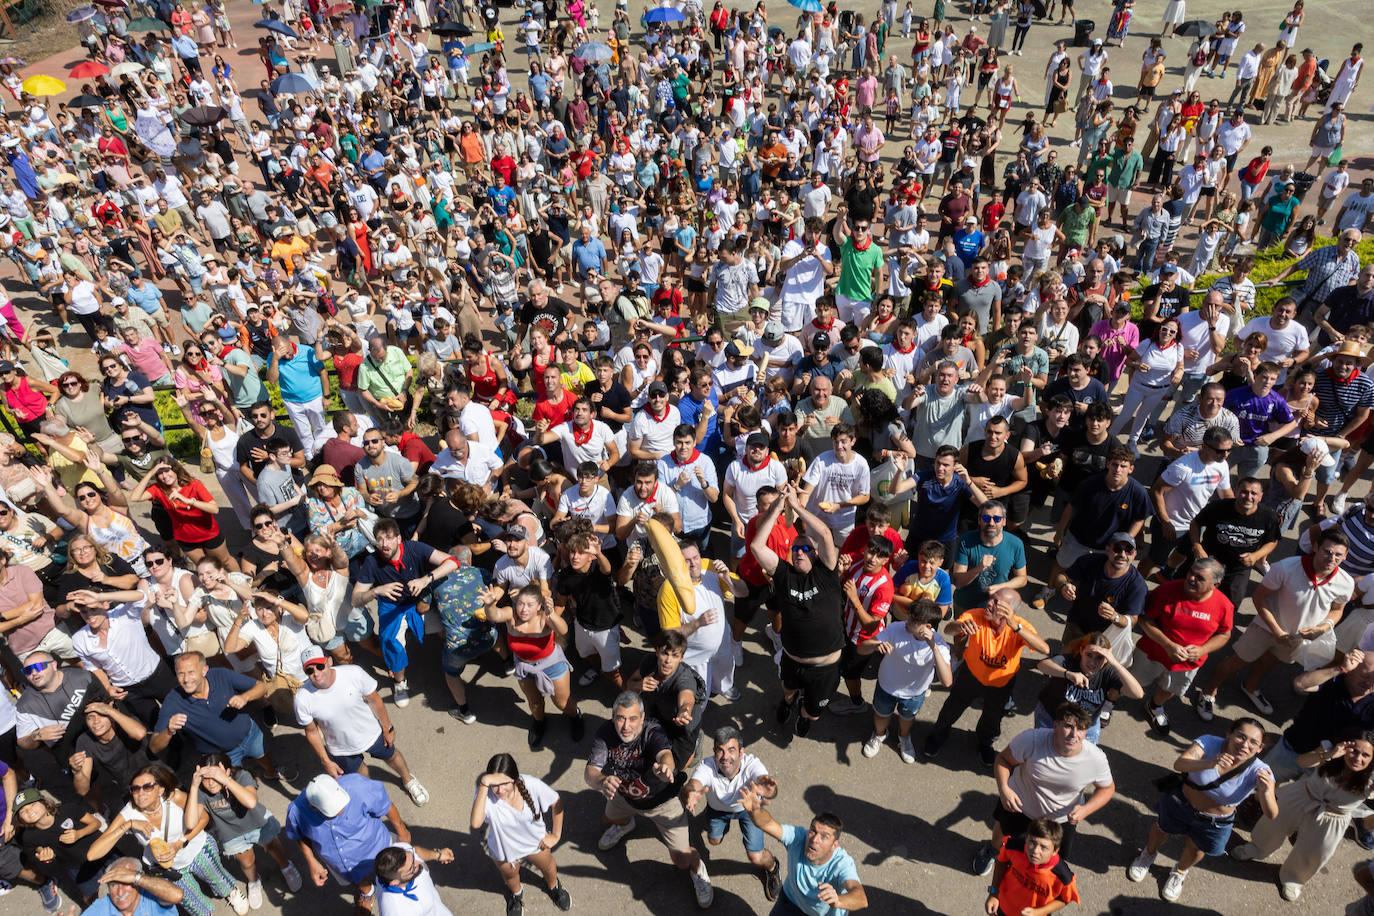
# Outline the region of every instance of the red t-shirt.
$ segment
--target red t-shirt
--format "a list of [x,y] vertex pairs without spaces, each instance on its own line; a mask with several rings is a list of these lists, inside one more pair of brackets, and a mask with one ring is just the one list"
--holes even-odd
[[332,361],[334,367],[338,375],[341,390],[356,390],[359,369],[365,357],[362,352],[350,352],[345,354],[333,356]]
[[399,451],[406,460],[418,464],[418,473],[425,473],[437,458],[420,437],[410,432],[403,432],[399,444]]
[[[161,504],[170,516],[174,539],[184,546],[196,544],[214,539],[221,533],[214,516],[199,509],[171,499],[157,484],[147,487],[147,493]],[[175,490],[190,499],[212,503],[215,499],[200,481],[194,479]]]
[[875,575],[864,573],[862,561],[851,564],[846,574],[846,581],[854,581],[858,592],[860,602],[869,615],[878,618],[880,622],[871,629],[865,631],[855,609],[846,597],[845,620],[846,635],[852,644],[859,645],[876,635],[889,611],[895,590],[892,579],[886,568],[882,566]]
[[1039,909],[1054,901],[1077,903],[1080,899],[1073,872],[1056,852],[1044,865],[1032,865],[1024,852],[1025,836],[1005,838],[997,860],[1006,864],[1007,868],[998,887],[998,907],[1005,914],[1019,914],[1027,908]]
[[570,417],[572,407],[578,396],[572,391],[565,389],[561,398],[557,403],[544,398],[538,400],[532,412],[531,422],[536,423],[541,419],[546,419],[550,429],[568,421]]
[[[745,542],[746,546],[745,553],[738,566],[738,574],[750,587],[765,587],[768,583],[768,578],[748,547],[757,532],[758,523],[762,516],[757,515],[746,524]],[[791,545],[798,535],[797,530],[779,517],[770,534],[766,545],[781,558],[788,559]]]
[[[1150,596],[1144,617],[1154,623],[1169,640],[1184,646],[1200,646],[1218,633],[1232,631],[1234,608],[1232,601],[1216,588],[1207,599],[1197,601],[1187,598],[1184,592],[1185,580],[1177,580],[1160,585]],[[1171,671],[1194,670],[1205,664],[1207,656],[1203,656],[1194,663],[1174,661],[1162,647],[1147,635],[1142,637],[1137,646],[1151,659]]]
[[[872,536],[867,525],[859,525],[847,536],[840,550],[840,559],[843,564],[848,565],[858,561]],[[882,534],[892,545],[894,556],[904,548],[903,542],[890,525]],[[892,568],[890,557],[886,567]]]

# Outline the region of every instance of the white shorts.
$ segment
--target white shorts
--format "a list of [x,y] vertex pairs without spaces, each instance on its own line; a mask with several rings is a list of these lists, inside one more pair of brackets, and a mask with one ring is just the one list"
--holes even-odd
[[835,299],[839,318],[846,324],[860,325],[872,309],[872,302],[861,300],[853,300],[836,292]]
[[600,657],[603,673],[613,673],[619,669],[621,660],[620,649],[620,629],[618,625],[606,630],[594,631],[585,629],[580,622],[574,620],[574,639],[577,653],[585,659],[595,653]]
[[1268,629],[1257,621],[1252,621],[1232,645],[1237,658],[1247,663],[1255,662],[1268,652],[1281,662],[1292,663],[1305,643],[1299,642],[1291,644],[1283,643],[1276,639]]
[[1132,198],[1132,193],[1131,189],[1122,189],[1109,185],[1107,195],[1109,204],[1117,204],[1129,208]]
[[70,638],[63,630],[54,626],[33,648],[17,656],[22,661],[34,652],[43,651],[60,660],[73,660],[77,658]]
[[1183,696],[1188,690],[1199,669],[1171,671],[1165,669],[1163,665],[1149,658],[1144,652],[1137,648],[1132,658],[1130,671],[1144,688],[1148,691],[1151,686],[1156,686],[1176,696]]

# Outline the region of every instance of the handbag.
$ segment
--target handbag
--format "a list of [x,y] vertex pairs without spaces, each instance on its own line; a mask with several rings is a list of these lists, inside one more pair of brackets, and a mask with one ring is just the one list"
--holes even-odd
[[[145,863],[142,873],[174,883],[179,882],[182,878],[182,871],[173,867],[163,865],[155,859],[152,863]],[[170,816],[170,801],[164,799],[162,806],[161,829],[162,836],[155,838],[163,843],[167,843],[168,824]],[[151,847],[151,839],[148,843]]]
[[1333,167],[1338,165],[1342,158],[1342,145],[1338,144],[1333,149],[1327,160],[1327,164]]
[[[1171,792],[1178,790],[1185,784],[1186,774],[1172,770],[1164,775],[1155,779],[1154,784],[1160,791]],[[1199,791],[1205,792],[1217,787],[1230,779],[1238,773],[1248,768],[1252,760],[1248,760],[1224,773],[1219,774],[1216,778],[1205,784],[1192,786]]]

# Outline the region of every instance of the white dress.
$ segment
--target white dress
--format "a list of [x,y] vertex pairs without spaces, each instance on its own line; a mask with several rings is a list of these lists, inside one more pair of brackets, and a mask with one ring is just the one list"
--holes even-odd
[[1162,24],[1166,26],[1182,24],[1186,18],[1186,0],[1169,0],[1163,15]]

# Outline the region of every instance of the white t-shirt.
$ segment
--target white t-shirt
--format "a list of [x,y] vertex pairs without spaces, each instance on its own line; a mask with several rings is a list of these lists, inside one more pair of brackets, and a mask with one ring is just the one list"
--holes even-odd
[[[779,295],[780,320],[785,330],[795,333],[814,316],[815,302],[824,291],[825,265],[829,259],[828,249],[822,244],[820,256],[809,256],[801,259],[789,269],[784,278]],[[784,245],[780,260],[787,260],[798,256],[804,251],[802,239],[793,239]]]
[[1096,745],[1083,740],[1080,752],[1071,757],[1060,756],[1055,750],[1052,741],[1053,729],[1029,729],[1013,738],[1008,748],[1012,757],[1023,762],[1013,770],[1008,785],[1020,797],[1023,815],[1031,819],[1047,818],[1062,823],[1073,808],[1079,804],[1083,792],[1090,787],[1105,787],[1114,783],[1105,753]]
[[[1199,311],[1191,311],[1178,318],[1181,331],[1179,342],[1186,350],[1195,350],[1199,355],[1196,361],[1185,364],[1185,372],[1203,374],[1215,361],[1218,355],[1212,349],[1211,336],[1206,322]],[[1230,337],[1231,317],[1223,311],[1217,319],[1217,330],[1224,340]]]
[[1137,348],[1137,353],[1141,356],[1141,361],[1132,377],[1132,382],[1155,387],[1167,385],[1176,367],[1184,361],[1184,348],[1177,343],[1165,348],[1160,348],[1151,340],[1141,341]]
[[1187,532],[1192,521],[1217,491],[1231,490],[1230,470],[1224,460],[1204,465],[1198,450],[1176,459],[1161,473],[1161,481],[1173,488],[1164,494],[1163,500],[1177,534],[1183,534]]
[[633,417],[629,427],[627,437],[629,441],[642,440],[641,447],[648,452],[659,455],[671,452],[673,432],[681,422],[680,414],[676,406],[668,405],[664,419],[655,419],[647,408],[639,410]]
[[1350,228],[1363,229],[1370,213],[1374,211],[1374,194],[1366,196],[1360,193],[1351,193],[1344,201],[1344,212],[1336,230],[1340,232]]
[[855,453],[847,464],[842,464],[836,459],[833,450],[828,450],[816,458],[804,475],[803,482],[814,487],[811,493],[809,508],[818,513],[828,526],[837,531],[853,528],[856,506],[844,506],[831,513],[820,512],[816,507],[821,501],[839,503],[870,492],[870,470],[867,460]]
[[1297,352],[1310,349],[1310,339],[1307,329],[1296,320],[1290,320],[1283,329],[1275,329],[1270,326],[1270,316],[1258,316],[1247,322],[1237,335],[1239,339],[1243,340],[1256,331],[1261,332],[1267,337],[1268,343],[1262,355],[1263,360],[1273,361],[1290,357]]
[[518,810],[479,785],[477,792],[488,792],[485,810],[487,830],[486,843],[489,854],[499,862],[514,862],[537,851],[547,832],[543,815],[558,801],[558,793],[537,777],[522,775],[522,780],[536,810],[532,812],[527,805]]
[[605,422],[593,419],[589,433],[590,438],[580,444],[576,441],[574,426],[571,420],[554,427],[553,431],[557,436],[563,452],[564,467],[574,472],[579,464],[585,461],[604,462],[609,455],[608,446],[616,437]]
[[[559,499],[558,512],[577,518],[585,518],[593,524],[605,524],[609,518],[614,528],[613,517],[616,513],[616,504],[611,492],[604,487],[597,485],[590,496],[583,497],[578,487],[574,486],[564,490]],[[615,543],[614,534],[600,534],[602,548],[611,548]]]
[[[659,479],[647,499],[640,499],[635,492],[633,486],[625,488],[617,504],[616,515],[627,518],[634,516],[642,505],[650,504],[657,513],[680,514],[680,505],[676,494],[668,484]],[[636,520],[635,534],[643,537],[644,533],[642,521]]]
[[499,558],[494,567],[493,576],[495,583],[504,587],[508,593],[512,593],[538,580],[549,581],[553,576],[553,567],[551,558],[543,549],[529,545],[525,562],[522,565],[508,555]]
[[774,460],[771,455],[757,468],[749,468],[741,458],[731,462],[726,471],[725,485],[735,487],[732,496],[740,520],[747,524],[757,513],[756,493],[765,485],[780,487],[784,485],[787,479],[786,472],[781,461]]
[[[453,916],[452,912],[443,903],[435,886],[428,867],[424,865],[403,893],[401,887],[391,888],[379,887],[376,895],[379,907],[379,916]],[[409,850],[419,858],[411,844],[398,841],[391,845]]]
[[297,721],[303,728],[313,722],[321,729],[326,750],[333,756],[359,755],[373,745],[382,732],[381,725],[364,698],[378,691],[378,683],[360,667],[353,665],[335,665],[332,669],[335,675],[333,684],[327,688],[319,688],[307,679],[295,695],[294,702]]
[[[1350,601],[1354,592],[1354,579],[1341,568],[1324,581],[1314,582],[1304,567],[1304,557],[1294,556],[1272,564],[1261,583],[1271,593],[1266,603],[1280,625],[1290,634],[1320,624],[1328,615],[1333,605],[1344,604]],[[1255,624],[1269,631],[1262,618],[1256,615]]]
[[690,778],[701,784],[706,790],[705,797],[709,808],[714,811],[736,813],[744,810],[739,801],[740,790],[759,777],[768,775],[767,769],[757,756],[742,752],[738,771],[733,778],[724,777],[719,773],[714,756],[707,756],[693,771]]
[[890,695],[899,698],[912,698],[924,695],[931,687],[935,674],[935,654],[937,650],[948,664],[951,656],[950,647],[938,632],[934,636],[935,647],[913,636],[907,629],[905,621],[894,620],[886,624],[873,638],[893,645],[892,651],[883,655],[878,672],[878,685]]
[[476,401],[469,400],[459,415],[459,428],[469,440],[479,442],[486,447],[494,450],[497,446],[495,425],[489,409]]
[[702,580],[694,586],[695,608],[691,616],[680,610],[681,622],[685,624],[703,617],[709,611],[715,610],[715,622],[698,627],[688,638],[683,662],[699,674],[709,690],[711,682],[710,662],[719,650],[726,631],[726,616],[724,608],[724,600],[719,579],[714,571],[704,570]]

